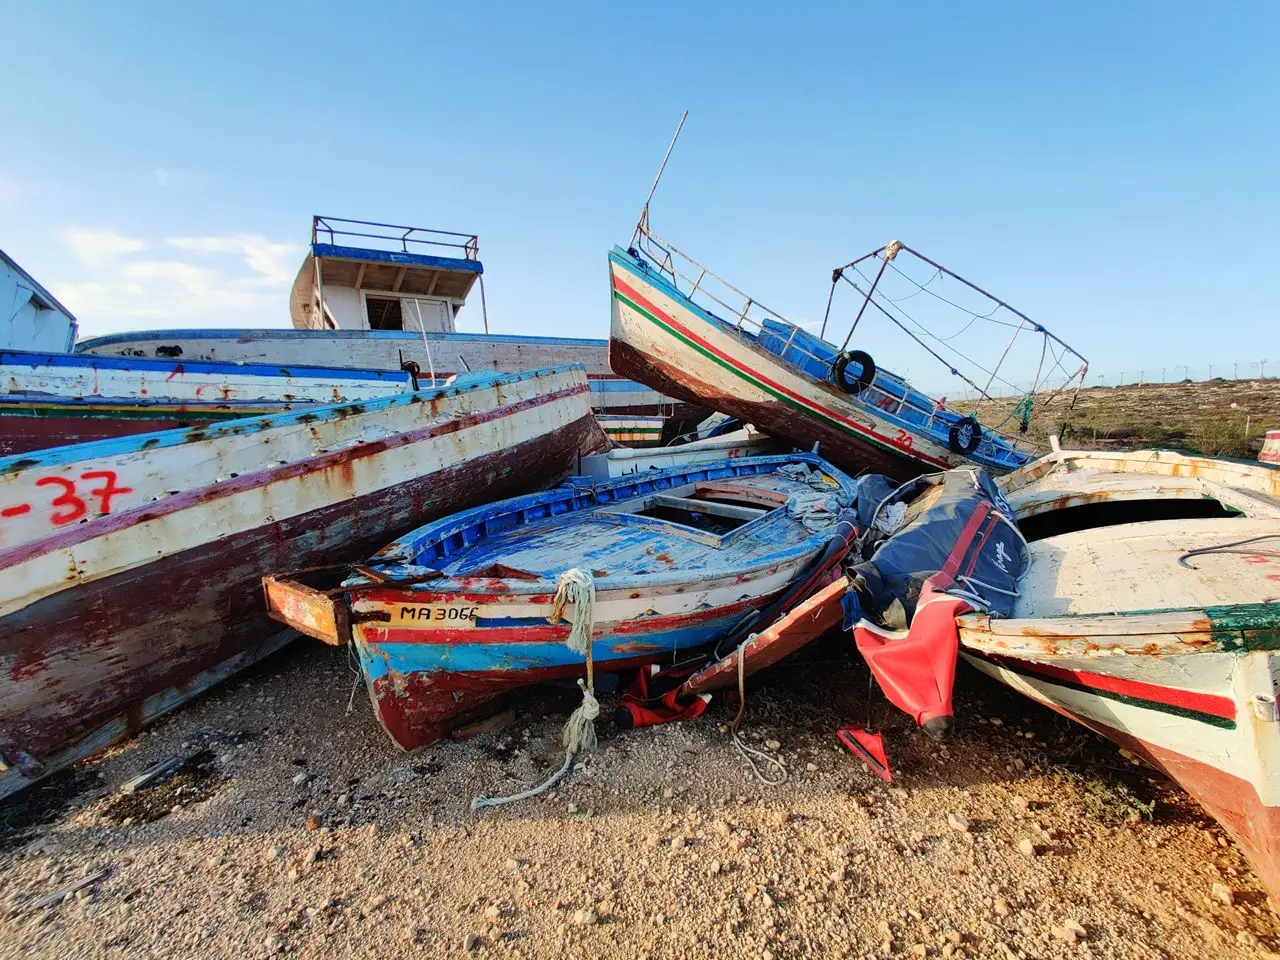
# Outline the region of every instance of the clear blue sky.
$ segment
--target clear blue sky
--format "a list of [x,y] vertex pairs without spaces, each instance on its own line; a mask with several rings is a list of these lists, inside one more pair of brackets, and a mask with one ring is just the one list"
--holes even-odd
[[478,232],[494,331],[606,336],[609,307],[604,253],[613,242],[624,243],[681,109],[692,114],[652,209],[655,227],[773,307],[800,318],[821,315],[831,267],[897,237],[1000,294],[1080,347],[1096,371],[1262,357],[1280,324],[1280,5],[1139,3],[687,4],[484,4],[108,4],[44,2],[6,5],[0,82],[0,245],[81,315],[83,335],[143,326],[288,325],[286,293],[314,212]]

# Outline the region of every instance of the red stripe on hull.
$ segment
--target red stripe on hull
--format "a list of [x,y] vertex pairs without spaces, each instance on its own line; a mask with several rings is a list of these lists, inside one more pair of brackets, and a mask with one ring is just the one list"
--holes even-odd
[[752,402],[703,382],[691,383],[689,372],[650,355],[643,354],[630,345],[616,340],[610,340],[609,359],[612,368],[632,378],[644,382],[666,394],[695,403],[702,403],[750,423],[766,433],[786,438],[806,448],[816,442],[820,443],[819,453],[835,465],[851,472],[880,472],[897,479],[909,479],[934,468],[925,463],[893,454],[777,401]]
[[[754,380],[804,406],[817,406],[827,416],[844,423],[849,429],[866,435],[867,439],[861,440],[837,428],[816,421],[815,425],[864,447],[896,459],[917,463],[917,474],[923,471],[925,464],[947,470],[951,465],[946,461],[918,452],[911,454],[900,452],[895,456],[873,442],[871,437],[885,444],[892,444],[892,440],[846,415],[841,414],[833,405],[823,406],[769,378],[760,370],[746,367],[660,308],[615,273],[613,277],[613,286],[634,302],[733,368],[741,368]],[[761,363],[783,363],[780,359],[759,348],[747,348],[758,354]],[[847,403],[834,387],[820,384],[821,389],[831,394],[833,400]],[[622,372],[613,364],[612,349],[615,340],[610,339],[610,366],[617,372]],[[718,410],[725,410],[722,406],[711,404]],[[863,462],[856,465],[860,469],[867,465]],[[773,406],[769,403],[754,406]],[[754,420],[757,426],[761,425],[759,420]]]
[[1024,659],[993,654],[984,654],[985,659],[1018,672],[1079,685],[1087,688],[1197,712],[1234,721],[1237,713],[1235,702],[1229,697],[1179,689],[1097,673],[1067,668]]
[[188,427],[225,420],[226,416],[208,417],[192,414],[179,419],[123,419],[82,416],[34,417],[10,415],[0,417],[0,456],[24,453],[84,442],[90,442],[155,431]]
[[[73,526],[39,540],[21,544],[0,553],[0,568],[90,540],[107,533],[127,528],[137,523],[178,512],[195,504],[214,501],[248,490],[263,488],[283,480],[329,470],[337,483],[351,476],[350,464],[386,451],[502,419],[512,414],[588,392],[586,387],[578,386],[535,396],[528,399],[419,428],[382,439],[370,441],[256,473],[230,478],[209,486],[186,490],[158,501],[96,518],[93,522]],[[434,415],[437,400],[429,400],[432,410]],[[597,428],[601,443],[605,442],[603,433]]]
[[433,518],[494,499],[529,491],[569,470],[581,446],[600,437],[595,419],[587,416],[544,436],[375,493],[343,500],[305,514],[218,539],[212,529],[209,544],[158,559],[147,566],[65,590],[0,619],[0,668],[10,684],[0,704],[0,726],[14,743],[40,758],[70,745],[112,717],[122,717],[137,727],[137,706],[149,695],[174,687],[181,688],[189,677],[250,649],[279,628],[267,617],[261,593],[261,577],[282,569],[361,559],[401,534]]
[[1280,904],[1280,808],[1265,805],[1251,783],[1220,769],[1147,742],[1101,722],[1082,717],[1055,704],[1048,703],[1052,709],[1109,739],[1142,758],[1176,782],[1215,818],[1242,848],[1274,903]]

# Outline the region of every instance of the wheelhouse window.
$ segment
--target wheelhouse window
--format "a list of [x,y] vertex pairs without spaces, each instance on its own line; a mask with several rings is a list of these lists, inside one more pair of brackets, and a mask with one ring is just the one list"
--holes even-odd
[[370,296],[366,296],[365,300],[368,323],[371,330],[404,330],[402,308],[400,298],[385,298]]

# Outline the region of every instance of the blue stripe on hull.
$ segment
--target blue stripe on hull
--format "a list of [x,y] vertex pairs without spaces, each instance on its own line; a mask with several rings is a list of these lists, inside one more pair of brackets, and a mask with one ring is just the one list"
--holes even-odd
[[[393,671],[401,674],[437,671],[475,672],[494,670],[507,671],[585,665],[585,658],[569,649],[561,640],[528,642],[427,644],[423,643],[357,643],[361,664],[370,683]],[[596,670],[608,670],[608,662],[652,655],[656,658],[671,652],[704,646],[724,636],[744,614],[740,612],[686,627],[646,634],[631,634],[595,640],[591,648]]]

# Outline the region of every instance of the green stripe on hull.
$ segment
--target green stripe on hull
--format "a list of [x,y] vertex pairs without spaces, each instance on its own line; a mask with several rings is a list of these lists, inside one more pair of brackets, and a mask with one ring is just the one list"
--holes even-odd
[[874,445],[898,457],[909,460],[914,458],[895,447],[838,421],[777,391],[761,382],[747,372],[731,364],[707,350],[637,304],[615,289],[614,294],[616,298],[677,339],[708,359],[764,392],[808,416],[815,417],[857,439]]
[[1029,668],[1021,669],[1007,660],[995,661],[973,650],[964,650],[966,655],[989,664],[995,668],[1009,671],[1029,682],[1063,688],[1136,707],[1199,722],[1224,730],[1235,730],[1237,725],[1234,719],[1226,718],[1186,708],[1101,689],[1055,677],[1048,677]]

